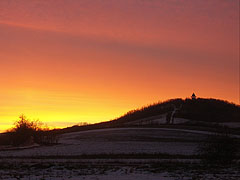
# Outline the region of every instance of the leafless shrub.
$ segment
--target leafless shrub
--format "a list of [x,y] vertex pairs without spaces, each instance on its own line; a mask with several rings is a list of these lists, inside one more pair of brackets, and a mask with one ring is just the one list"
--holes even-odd
[[41,121],[37,120],[32,120],[27,119],[25,115],[20,115],[19,120],[14,123],[14,127],[7,132],[4,138],[9,140],[8,144],[10,145],[17,146],[26,145],[30,145],[34,143],[43,144],[50,144],[57,143],[58,139],[56,134],[55,133],[50,131],[48,127],[44,125]]

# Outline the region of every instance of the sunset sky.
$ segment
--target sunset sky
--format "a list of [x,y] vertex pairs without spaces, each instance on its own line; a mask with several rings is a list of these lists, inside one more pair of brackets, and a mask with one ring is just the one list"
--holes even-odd
[[194,92],[199,97],[208,97],[226,100],[239,104],[239,0],[118,0],[0,0],[0,131],[9,128],[22,112],[31,119],[39,119],[52,127],[66,127],[82,122],[92,123],[109,120],[119,116],[128,111],[154,102],[166,100],[170,98],[187,98]]

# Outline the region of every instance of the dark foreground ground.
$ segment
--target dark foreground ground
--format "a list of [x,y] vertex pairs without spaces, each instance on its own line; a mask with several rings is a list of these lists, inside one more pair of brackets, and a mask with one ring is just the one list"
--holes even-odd
[[28,180],[59,180],[66,179],[75,180],[79,179],[92,180],[111,180],[115,179],[124,180],[129,180],[133,179],[142,180],[182,180],[180,179],[189,180],[210,180],[214,179],[219,180],[240,180],[240,164],[236,163],[226,166],[216,165],[212,166],[200,163],[198,160],[178,160],[174,159],[170,160],[142,159],[83,159],[17,159],[2,159],[0,166],[0,179],[9,180],[17,179]]
[[212,165],[202,163],[199,159],[200,158],[196,153],[196,149],[199,143],[203,142],[211,132],[181,129],[151,128],[115,128],[63,134],[59,139],[59,143],[51,146],[35,146],[26,148],[12,149],[4,149],[0,150],[0,179],[9,180],[19,179],[24,180],[66,180],[64,179],[77,180],[81,179],[90,180],[184,180],[240,180],[240,167],[239,160],[230,165],[222,165],[218,164]]

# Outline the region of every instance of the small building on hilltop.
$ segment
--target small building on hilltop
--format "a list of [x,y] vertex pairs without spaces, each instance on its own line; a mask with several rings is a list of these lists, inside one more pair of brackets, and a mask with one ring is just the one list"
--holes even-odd
[[196,98],[196,96],[194,92],[191,97],[192,100],[195,100]]

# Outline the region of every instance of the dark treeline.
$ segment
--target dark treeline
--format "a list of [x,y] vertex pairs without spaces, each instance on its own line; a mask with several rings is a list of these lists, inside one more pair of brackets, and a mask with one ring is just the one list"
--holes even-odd
[[178,117],[182,117],[188,119],[199,121],[212,122],[219,122],[217,123],[226,122],[240,122],[240,106],[229,102],[215,99],[205,99],[199,98],[195,100],[188,99],[184,100],[183,103],[182,107],[176,115]]

